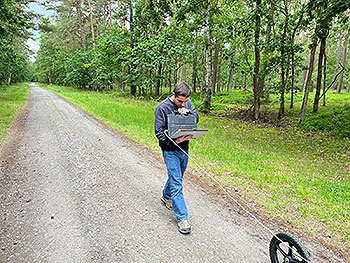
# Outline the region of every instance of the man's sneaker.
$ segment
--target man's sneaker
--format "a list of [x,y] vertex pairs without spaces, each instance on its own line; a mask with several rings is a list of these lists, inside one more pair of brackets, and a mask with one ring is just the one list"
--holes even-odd
[[183,234],[189,234],[191,231],[191,227],[187,219],[183,219],[185,220],[179,220],[177,224],[179,231]]
[[168,199],[163,196],[161,196],[161,200],[165,205],[167,209],[171,210],[173,209],[172,207],[172,203],[171,199]]

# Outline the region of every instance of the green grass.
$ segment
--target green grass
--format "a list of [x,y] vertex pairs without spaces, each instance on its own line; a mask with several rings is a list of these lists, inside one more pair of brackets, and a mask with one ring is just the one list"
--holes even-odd
[[[314,235],[319,236],[332,234],[332,243],[344,244],[350,249],[350,141],[345,138],[327,136],[319,133],[312,133],[295,126],[283,129],[269,128],[264,128],[238,121],[226,119],[211,115],[205,115],[201,114],[199,128],[209,128],[211,132],[198,139],[191,142],[190,154],[216,177],[229,190],[238,189],[244,195],[252,198],[258,203],[267,209],[273,218],[290,222],[297,226],[301,226]],[[151,100],[136,100],[114,92],[106,93],[79,91],[71,88],[42,85],[65,97],[103,121],[116,130],[123,133],[154,151],[160,153],[153,130],[154,112],[158,102]],[[218,96],[217,103],[228,104],[230,99]],[[293,116],[294,109],[288,111],[287,115]],[[236,98],[239,103],[247,100]],[[334,108],[338,102],[333,98]],[[199,104],[194,95],[193,102]],[[195,170],[194,164],[190,162],[190,166]],[[330,111],[325,108],[319,111]]]
[[17,84],[9,86],[5,85],[0,85],[0,146],[6,134],[8,129],[14,122],[24,106],[26,105],[28,96],[30,92],[29,85],[25,83]]

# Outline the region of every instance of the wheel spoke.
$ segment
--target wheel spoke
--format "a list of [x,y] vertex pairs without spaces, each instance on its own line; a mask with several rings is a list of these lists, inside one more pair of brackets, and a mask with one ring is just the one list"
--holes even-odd
[[288,256],[286,252],[281,248],[279,244],[277,245],[276,246],[276,247],[284,257]]
[[290,244],[288,244],[289,248],[288,252],[288,256],[293,256],[293,252],[292,245]]

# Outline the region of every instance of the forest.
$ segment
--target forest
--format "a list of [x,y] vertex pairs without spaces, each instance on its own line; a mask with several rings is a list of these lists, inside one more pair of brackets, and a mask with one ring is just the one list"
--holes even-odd
[[[182,80],[190,84],[194,93],[200,93],[203,112],[209,112],[212,106],[211,99],[217,92],[229,92],[234,89],[251,90],[252,105],[251,114],[254,119],[259,119],[261,103],[270,101],[270,94],[277,94],[279,102],[278,119],[284,115],[286,107],[294,107],[295,94],[302,93],[303,101],[300,110],[300,123],[304,122],[308,102],[313,104],[312,112],[317,112],[320,104],[326,105],[326,92],[334,90],[338,93],[350,91],[350,79],[347,67],[347,47],[349,40],[349,1],[328,0],[296,1],[287,0],[251,1],[170,1],[166,0],[152,1],[72,0],[43,2],[47,9],[56,11],[52,18],[43,18],[34,23],[33,15],[24,7],[32,1],[24,0],[17,2],[2,0],[1,21],[1,63],[0,80],[5,84],[25,79],[30,73],[33,81],[77,87],[83,89],[98,91],[116,90],[129,93],[134,96],[149,96],[157,98],[163,93],[170,91],[175,83]],[[29,67],[24,42],[30,36],[25,28],[39,26],[41,44],[34,63]],[[313,98],[309,98],[310,91],[314,91]]]
[[[350,29],[350,0],[239,0],[235,1],[215,0],[190,1],[176,0],[68,0],[55,1],[14,0],[0,0],[0,144],[16,117],[11,112],[19,113],[26,103],[30,92],[27,81],[33,82],[68,99],[111,127],[154,152],[160,151],[153,132],[154,110],[158,103],[170,93],[177,82],[182,81],[189,83],[192,89],[191,100],[201,117],[200,127],[210,129],[210,134],[190,144],[193,155],[207,167],[229,191],[239,193],[241,198],[251,204],[251,200],[262,206],[271,218],[308,230],[307,234],[318,237],[322,242],[345,248],[343,254],[350,258],[349,212],[350,78],[348,50]],[[37,1],[54,14],[48,17],[37,14],[28,7]],[[40,32],[40,49],[34,54],[27,41],[35,38],[33,30]]]

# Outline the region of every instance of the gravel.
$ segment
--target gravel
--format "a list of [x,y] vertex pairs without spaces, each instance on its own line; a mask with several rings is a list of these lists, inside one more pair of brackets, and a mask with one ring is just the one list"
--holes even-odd
[[268,247],[271,238],[269,234],[245,215],[215,202],[197,183],[185,179],[184,192],[188,207],[193,230],[190,235],[183,235],[178,232],[175,218],[172,213],[164,207],[160,200],[161,191],[166,179],[166,169],[160,159],[124,137],[112,131],[84,112],[53,93],[31,83],[31,101],[26,113],[22,117],[22,124],[13,138],[11,154],[2,155],[0,174],[1,195],[0,216],[0,262],[197,262],[269,262]]

